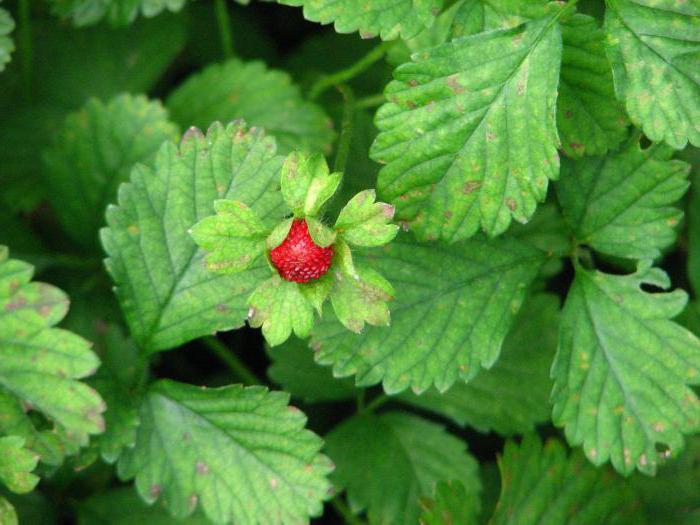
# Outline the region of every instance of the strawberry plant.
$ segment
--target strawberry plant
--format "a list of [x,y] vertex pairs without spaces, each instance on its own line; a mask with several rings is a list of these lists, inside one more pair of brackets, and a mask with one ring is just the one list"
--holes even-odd
[[162,523],[260,525],[319,523],[361,525],[700,524],[700,152],[700,3],[696,0],[4,0],[0,3],[0,525]]

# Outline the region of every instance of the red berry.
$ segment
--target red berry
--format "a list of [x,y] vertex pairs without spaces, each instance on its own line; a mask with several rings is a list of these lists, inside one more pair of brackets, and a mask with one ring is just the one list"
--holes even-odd
[[284,241],[270,252],[272,262],[279,272],[282,278],[289,281],[301,283],[306,283],[312,280],[317,279],[326,274],[330,266],[333,253],[333,247],[321,247],[316,245],[309,234],[306,220],[293,220],[290,231]]

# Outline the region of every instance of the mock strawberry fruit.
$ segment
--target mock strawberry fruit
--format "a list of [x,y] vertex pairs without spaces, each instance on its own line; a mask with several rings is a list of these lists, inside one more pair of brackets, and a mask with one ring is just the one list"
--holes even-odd
[[300,283],[306,283],[312,280],[317,279],[326,274],[330,266],[333,253],[333,247],[321,247],[314,243],[309,233],[306,221],[297,219],[293,221],[290,231],[284,241],[270,252],[272,262],[284,280]]

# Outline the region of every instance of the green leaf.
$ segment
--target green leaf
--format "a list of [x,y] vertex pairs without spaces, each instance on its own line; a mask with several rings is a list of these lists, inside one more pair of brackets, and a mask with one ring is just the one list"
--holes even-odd
[[10,56],[14,49],[14,43],[9,34],[14,30],[15,24],[10,14],[4,9],[0,8],[0,72],[4,70],[5,66],[10,60]]
[[31,473],[36,467],[40,457],[26,448],[24,439],[17,436],[0,437],[0,482],[4,483],[10,490],[16,493],[24,493],[32,491],[39,481],[39,477]]
[[270,70],[261,62],[242,62],[238,60],[231,60],[223,64],[215,64],[190,77],[168,97],[167,106],[173,119],[184,127],[193,125],[204,128],[215,120],[227,121],[240,118],[244,119],[252,126],[259,126],[275,137],[283,153],[296,149],[302,149],[317,152],[328,151],[334,136],[331,121],[320,107],[303,99],[297,86],[293,84],[288,74],[275,70]]
[[[78,524],[83,525],[135,525],[139,524],[158,525],[173,525],[173,519],[164,508],[158,505],[147,506],[130,486],[98,493],[81,502],[78,508]],[[196,513],[188,518],[176,522],[182,525],[209,525],[209,522],[202,514]]]
[[469,497],[463,484],[459,481],[442,481],[437,483],[434,498],[427,498],[421,501],[422,510],[420,525],[451,525],[455,524],[466,525],[477,525],[478,508]]
[[306,342],[295,338],[291,338],[283,344],[275,347],[267,347],[267,352],[272,362],[266,373],[270,379],[292,395],[310,402],[337,401],[353,398],[357,392],[351,380],[334,378],[329,368],[321,366],[314,362],[312,350],[308,347]]
[[281,190],[286,202],[296,217],[314,216],[318,214],[322,207],[333,195],[337,189],[342,177],[341,173],[330,174],[325,158],[321,154],[308,155],[298,152],[292,152],[285,160],[281,172]]
[[331,300],[336,317],[347,329],[357,333],[361,333],[366,322],[371,325],[381,327],[390,326],[390,313],[388,302],[394,299],[394,291],[392,286],[382,275],[370,268],[361,268],[356,269],[356,273],[351,275],[339,270],[333,272],[333,286],[331,290]]
[[680,160],[671,160],[672,150],[663,144],[656,144],[642,151],[638,136],[633,138],[620,150],[605,157],[593,157],[563,164],[561,180],[556,186],[559,199],[565,217],[578,242],[589,245],[601,253],[633,259],[650,259],[659,257],[663,249],[673,244],[676,238],[678,224],[683,214],[674,204],[683,196],[689,185],[687,178],[690,166]]
[[664,141],[675,149],[682,149],[689,142],[700,147],[700,43],[697,38],[700,10],[694,1],[689,5],[683,0],[609,0],[605,15],[605,28],[608,34],[608,55],[612,64],[616,91],[619,98],[625,101],[627,111],[633,123],[642,128],[646,136],[653,141]]
[[291,336],[292,332],[302,339],[308,337],[313,326],[314,311],[312,306],[301,291],[298,283],[287,281],[276,275],[259,285],[249,298],[250,309],[249,318],[249,325],[255,328],[262,327],[262,332],[267,342],[272,346],[281,344]]
[[0,495],[0,522],[4,525],[18,525],[18,520],[16,512],[12,504],[10,503],[4,498]]
[[319,363],[333,365],[334,375],[341,377],[356,374],[357,385],[366,386],[381,382],[387,393],[394,394],[410,387],[419,394],[433,385],[444,392],[459,378],[466,380],[476,375],[480,368],[492,366],[499,356],[501,345],[524,298],[527,287],[536,276],[544,258],[540,252],[518,241],[508,239],[488,241],[478,238],[450,246],[418,243],[407,235],[400,235],[395,241],[379,250],[373,250],[358,258],[360,267],[366,265],[379,271],[396,289],[390,327],[370,327],[360,335],[353,334],[329,317],[316,325],[312,339]]
[[585,155],[601,155],[614,148],[625,139],[629,122],[622,106],[615,98],[612,73],[604,48],[605,34],[595,19],[587,15],[575,14],[561,25],[563,46],[561,72],[557,110],[557,125],[561,140],[561,147],[569,157],[578,157]]
[[700,495],[696,489],[700,484],[700,439],[695,436],[688,440],[687,447],[679,457],[660,468],[655,477],[637,476],[632,478],[632,484],[640,495],[650,523],[654,525],[696,525],[700,519]]
[[105,421],[105,432],[97,438],[100,455],[108,463],[115,463],[124,449],[134,446],[138,424],[138,410],[147,376],[146,359],[140,353],[137,346],[123,334],[120,328],[114,325],[103,325],[94,343],[102,364],[96,375],[90,382],[101,395],[107,404],[107,409],[104,415]]
[[177,128],[167,120],[167,114],[159,102],[152,102],[141,96],[119,95],[105,104],[93,98],[79,111],[68,116],[62,128],[56,135],[53,146],[44,154],[47,170],[44,180],[47,186],[49,199],[66,233],[83,245],[92,246],[97,242],[97,233],[104,220],[104,209],[116,196],[117,187],[128,179],[130,171],[136,163],[149,163],[165,140],[177,140],[178,134]]
[[328,227],[321,221],[311,217],[307,217],[306,220],[308,233],[315,244],[321,247],[327,247],[333,244],[336,240],[337,235],[336,231]]
[[367,510],[370,524],[415,525],[420,514],[419,498],[433,496],[437,482],[444,480],[457,480],[466,488],[467,504],[478,512],[481,485],[478,475],[478,465],[466,449],[465,443],[445,431],[443,427],[406,413],[394,412],[378,416],[374,415],[357,415],[345,421],[331,431],[327,438],[327,451],[337,467],[332,477],[337,486],[346,489],[350,505],[356,511]]
[[194,240],[207,254],[205,258],[207,269],[212,272],[224,274],[240,272],[250,267],[265,251],[265,239],[269,231],[254,211],[242,202],[230,200],[218,200],[214,202],[215,215],[207,217],[195,225],[190,232]]
[[[512,328],[504,342],[501,354],[492,369],[482,371],[469,383],[458,383],[442,394],[431,388],[420,396],[408,392],[401,395],[400,400],[444,416],[461,426],[469,425],[484,432],[495,431],[503,435],[521,434],[533,430],[535,425],[547,421],[551,411],[549,400],[552,384],[549,372],[556,349],[559,318],[559,299],[553,295],[541,293],[526,300]],[[527,395],[522,395],[525,388]]]
[[510,441],[506,443],[503,455],[499,460],[502,483],[501,495],[490,525],[534,525],[538,524],[557,525],[638,525],[645,522],[636,495],[627,484],[608,469],[597,469],[591,466],[581,454],[576,452],[568,455],[563,445],[557,440],[550,440],[544,446],[536,435],[529,434],[525,437],[520,445]]
[[400,37],[406,39],[413,37],[423,29],[431,25],[442,6],[444,0],[367,0],[361,3],[354,0],[277,0],[280,4],[303,7],[304,17],[308,20],[325,24],[333,23],[335,31],[339,33],[348,33],[359,31],[362,38],[370,38],[379,35],[382,40],[390,40]]
[[133,170],[130,183],[120,186],[118,206],[110,206],[107,211],[108,228],[102,230],[102,242],[109,256],[107,266],[116,284],[116,291],[132,335],[141,347],[149,352],[171,348],[206,334],[241,326],[247,314],[249,295],[258,282],[270,274],[265,262],[236,275],[212,275],[203,265],[204,251],[198,248],[187,231],[197,222],[214,213],[213,202],[218,199],[235,199],[248,205],[265,220],[278,219],[282,213],[282,198],[276,189],[282,159],[275,154],[275,142],[258,131],[247,130],[239,121],[224,128],[219,123],[211,127],[205,138],[197,129],[188,131],[179,147],[165,143],[157,156],[154,169],[140,166]]
[[13,398],[41,413],[73,436],[80,443],[85,444],[89,434],[97,434],[104,430],[102,413],[105,409],[103,401],[96,392],[78,380],[93,373],[100,364],[87,341],[70,332],[52,327],[63,319],[68,309],[68,299],[62,291],[49,285],[31,281],[33,270],[29,264],[8,258],[8,249],[0,246],[0,395],[5,398]]
[[340,212],[335,225],[336,229],[348,243],[358,246],[374,247],[383,245],[394,239],[398,232],[398,226],[391,223],[395,210],[393,206],[380,202],[375,202],[376,194],[374,190],[364,190],[353,197]]
[[415,55],[414,62],[400,66],[384,92],[389,101],[379,109],[375,120],[380,130],[370,152],[374,159],[385,164],[378,176],[378,189],[381,197],[389,199],[397,208],[397,218],[413,221],[420,238],[440,238],[453,241],[473,236],[480,227],[493,236],[507,230],[512,218],[525,223],[546,195],[548,180],[558,177],[559,165],[555,111],[561,49],[561,37],[557,24],[547,18],[508,30],[493,31],[458,39]]
[[281,392],[269,392],[266,388],[235,385],[216,389],[206,389],[169,381],[161,381],[152,385],[141,409],[136,446],[119,460],[119,474],[123,479],[135,477],[137,490],[149,505],[160,497],[172,515],[177,518],[183,518],[191,514],[199,503],[207,517],[214,523],[258,524],[302,523],[321,513],[323,500],[329,497],[330,485],[326,478],[332,467],[327,458],[319,453],[323,441],[304,427],[306,418],[299,410],[288,406],[288,395]]
[[0,203],[12,210],[31,211],[45,198],[46,189],[42,179],[45,167],[40,153],[58,132],[68,111],[79,109],[90,96],[105,100],[125,91],[133,93],[149,91],[185,45],[186,23],[182,18],[160,17],[153,20],[141,20],[127,29],[115,30],[103,27],[77,30],[67,25],[34,17],[32,21],[32,79],[41,79],[32,83],[32,103],[24,102],[27,93],[22,93],[21,68],[12,68],[4,74],[2,86],[15,86],[8,97],[0,97],[0,113],[3,117],[3,124],[0,128],[0,164],[3,168],[0,172]]
[[[687,272],[693,291],[700,296],[700,163],[694,163],[693,172],[691,176],[691,188],[686,207],[687,212],[688,244]],[[695,150],[698,156],[700,161],[700,150]]]
[[570,445],[583,445],[584,453],[597,466],[609,460],[620,473],[629,474],[636,468],[645,473],[654,474],[659,454],[676,456],[683,443],[683,435],[700,430],[700,403],[689,385],[700,384],[700,340],[670,319],[681,313],[687,301],[686,293],[679,290],[667,293],[652,293],[642,290],[642,285],[668,289],[671,281],[662,270],[650,267],[650,263],[641,263],[634,275],[610,275],[576,266],[576,275],[567,297],[562,316],[559,347],[552,369],[555,384],[552,396],[554,423],[564,427]]
[[131,23],[140,14],[146,17],[152,17],[166,10],[174,12],[179,11],[185,4],[187,0],[49,0],[54,13],[63,18],[70,18],[75,26],[84,26],[94,24],[105,18],[113,25],[125,25]]

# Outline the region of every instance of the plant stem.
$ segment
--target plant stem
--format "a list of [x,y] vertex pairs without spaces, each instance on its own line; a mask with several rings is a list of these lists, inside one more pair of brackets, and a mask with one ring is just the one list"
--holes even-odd
[[215,0],[215,5],[216,17],[219,31],[220,41],[224,58],[229,59],[234,56],[233,47],[233,42],[231,28],[231,21],[226,3],[226,0]]
[[352,89],[343,83],[335,87],[340,91],[344,99],[344,108],[341,126],[341,131],[337,148],[333,171],[336,172],[343,172],[347,162],[354,126],[355,98]]
[[383,104],[386,100],[385,96],[381,93],[379,94],[371,95],[358,99],[355,105],[356,109],[361,109],[372,108]]
[[336,85],[347,82],[363,72],[376,62],[382,59],[392,44],[392,42],[384,42],[371,49],[370,52],[353,64],[346,68],[335,73],[321,77],[310,89],[309,96],[310,100],[315,100],[329,88]]
[[379,407],[387,402],[391,401],[391,397],[385,394],[381,394],[375,398],[363,408],[362,413],[372,413]]
[[365,522],[353,514],[349,508],[343,500],[337,495],[332,501],[331,499],[331,504],[338,514],[342,516],[346,524],[353,525],[365,525]]
[[251,385],[258,385],[264,383],[232,352],[231,352],[227,346],[214,336],[209,336],[202,339],[203,343],[225,363],[236,377],[241,380],[244,384]]
[[18,36],[21,59],[21,75],[23,86],[24,96],[31,102],[32,84],[32,69],[33,57],[32,36],[31,19],[30,0],[20,0],[18,7],[18,16],[19,20],[18,29]]

